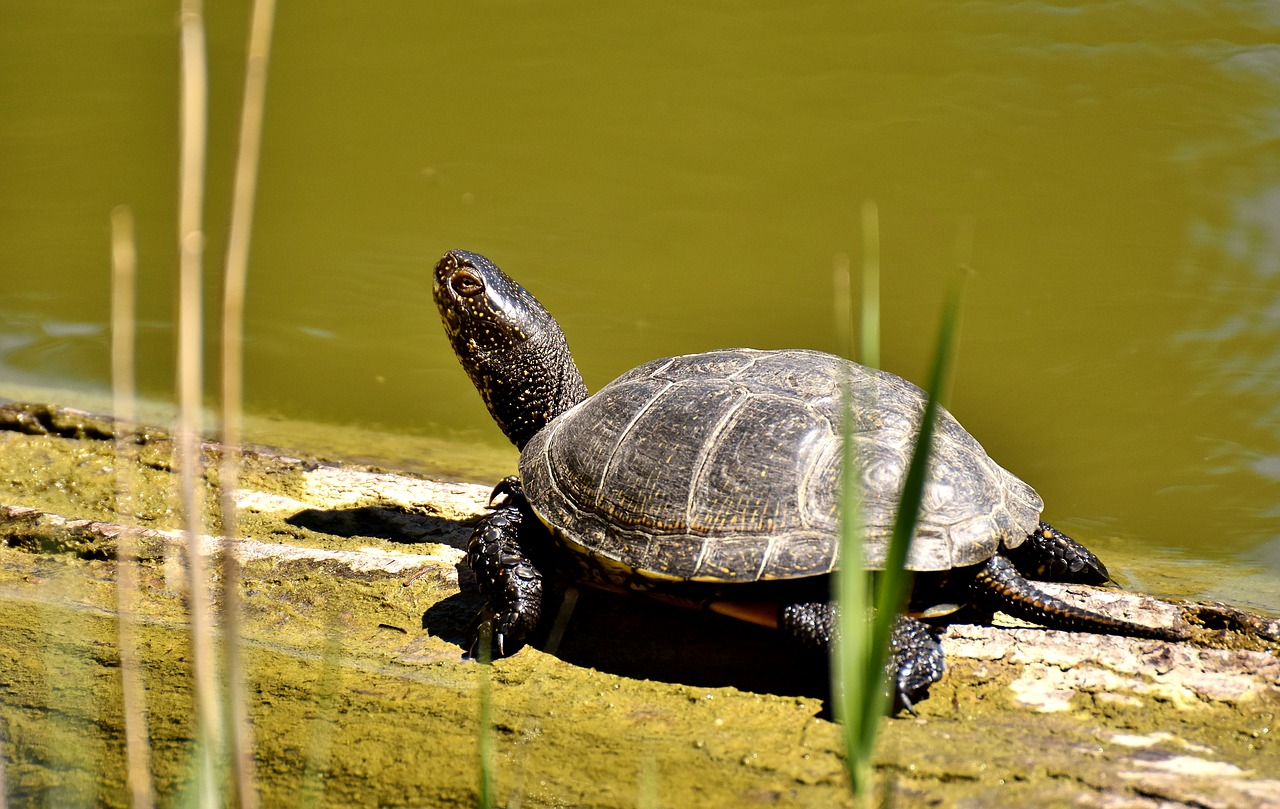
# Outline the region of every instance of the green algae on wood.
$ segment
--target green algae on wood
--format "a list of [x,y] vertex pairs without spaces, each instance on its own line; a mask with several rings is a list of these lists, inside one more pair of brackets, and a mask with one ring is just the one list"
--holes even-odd
[[[477,602],[460,561],[470,522],[482,512],[489,486],[438,482],[265,451],[250,454],[239,500],[246,539],[244,636],[260,781],[265,804],[473,806],[476,798],[477,666],[461,659],[461,642]],[[1173,805],[1280,806],[1280,752],[1274,740],[1280,693],[1275,620],[1225,608],[1152,603],[1147,606],[1193,617],[1200,645],[1175,645],[1008,626],[954,625],[946,633],[949,672],[920,706],[921,719],[887,718],[876,759],[878,778],[893,785],[896,805]],[[528,806],[635,806],[642,795],[657,806],[850,806],[837,727],[825,718],[821,673],[798,668],[769,634],[716,617],[585,593],[556,658],[531,648],[492,667],[498,798]],[[169,495],[171,483],[158,431],[136,472],[146,487],[136,523],[123,527],[111,497],[111,442],[70,431],[70,437],[0,430],[0,538],[0,656],[0,732],[10,803],[126,804],[114,608],[114,530],[144,532],[140,636],[157,783],[166,804],[182,799],[192,741],[189,654]],[[1114,591],[1068,588],[1071,597],[1103,599],[1109,609],[1140,609],[1144,600]]]

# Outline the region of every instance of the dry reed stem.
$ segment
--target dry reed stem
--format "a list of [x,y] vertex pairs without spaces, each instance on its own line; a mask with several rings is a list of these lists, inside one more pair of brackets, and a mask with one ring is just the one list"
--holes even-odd
[[837,350],[841,356],[852,358],[855,352],[851,284],[851,269],[848,255],[839,252],[833,259],[833,281],[834,297],[833,301]]
[[180,493],[186,534],[194,687],[197,710],[197,738],[200,757],[200,801],[205,807],[220,804],[215,762],[221,749],[219,694],[213,656],[213,619],[205,562],[198,538],[202,535],[199,436],[201,425],[202,387],[202,269],[203,247],[202,216],[207,128],[207,68],[205,34],[200,0],[183,0],[180,21],[181,49],[181,135],[179,229],[178,399],[179,409],[176,450],[180,479]]
[[7,796],[8,794],[6,776],[6,764],[3,756],[4,728],[0,725],[0,809],[8,809]]
[[[113,414],[115,422],[116,482],[117,511],[124,517],[131,513],[133,492],[132,469],[136,452],[133,445],[135,380],[134,365],[135,335],[136,246],[132,210],[122,205],[112,209],[112,304],[111,337]],[[134,536],[121,536],[118,541],[116,558],[118,637],[126,749],[127,781],[132,806],[136,809],[148,809],[155,804],[151,778],[146,701],[134,623],[138,598],[137,542]]]
[[223,606],[225,662],[229,689],[231,760],[239,807],[252,809],[258,805],[253,766],[253,737],[247,709],[239,629],[239,562],[234,494],[238,486],[243,414],[243,351],[244,311],[248,264],[265,103],[266,79],[276,0],[255,0],[247,52],[245,86],[232,201],[231,222],[225,276],[223,319],[222,435],[225,448],[221,468],[221,510],[224,534],[223,573]]

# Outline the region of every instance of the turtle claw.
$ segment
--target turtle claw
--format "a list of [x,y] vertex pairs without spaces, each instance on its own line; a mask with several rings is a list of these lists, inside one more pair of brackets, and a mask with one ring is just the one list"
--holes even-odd
[[513,475],[506,477],[497,484],[492,491],[489,498],[488,507],[493,508],[500,497],[509,500],[514,497],[523,495],[523,490],[521,481],[519,477]]
[[918,713],[915,709],[909,694],[900,687],[895,691],[895,701],[897,706],[904,710],[913,717],[918,717]]
[[466,657],[484,662],[508,656],[518,650],[523,645],[526,633],[521,625],[528,620],[514,612],[498,613],[487,604],[476,617],[470,643],[467,648]]
[[505,634],[500,631],[494,631],[491,621],[486,621],[481,623],[474,633],[466,654],[467,658],[485,662],[506,656],[505,643]]

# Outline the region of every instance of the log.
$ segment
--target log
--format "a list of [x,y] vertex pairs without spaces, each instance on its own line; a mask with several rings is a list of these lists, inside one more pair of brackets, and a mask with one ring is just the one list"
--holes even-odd
[[[719,616],[584,591],[553,655],[532,646],[487,668],[462,657],[478,599],[463,559],[469,528],[484,511],[490,485],[442,481],[256,446],[246,450],[236,503],[242,535],[233,545],[242,564],[243,610],[236,628],[245,646],[260,788],[267,805],[313,798],[332,804],[476,805],[479,694],[486,693],[499,757],[495,774],[500,801],[532,806],[736,805],[853,806],[843,771],[840,729],[830,718],[825,669],[790,653],[772,633]],[[1048,630],[997,616],[993,623],[952,623],[942,636],[949,670],[912,717],[885,718],[876,772],[897,805],[1027,805],[1280,807],[1280,752],[1275,725],[1280,702],[1280,620],[1223,604],[1173,602],[1114,588],[1045,585],[1064,599],[1139,622],[1186,627],[1193,639],[1177,643]],[[45,404],[0,403],[0,635],[3,762],[11,802],[125,802],[114,579],[121,538],[134,540],[141,579],[136,619],[146,669],[155,776],[161,796],[181,795],[191,754],[192,708],[182,551],[168,435],[156,428],[131,432],[118,457],[111,419]],[[205,444],[206,534],[197,540],[216,564],[228,547],[216,530],[216,461],[223,448]],[[116,472],[127,464],[135,497],[116,501]]]

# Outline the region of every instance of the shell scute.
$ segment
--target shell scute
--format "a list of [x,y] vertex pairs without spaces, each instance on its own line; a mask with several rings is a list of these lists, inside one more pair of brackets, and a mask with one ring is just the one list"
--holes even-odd
[[[521,472],[529,502],[552,530],[586,555],[641,577],[726,582],[795,578],[828,573],[838,565],[841,385],[846,376],[853,380],[852,430],[866,536],[864,565],[882,568],[900,491],[924,407],[924,393],[906,380],[819,352],[730,349],[653,361],[632,370],[564,414],[531,440],[522,454]],[[943,570],[986,560],[1003,545],[1016,546],[1037,525],[1042,503],[1034,490],[996,464],[950,414],[940,410],[919,526],[907,562],[913,570]]]

